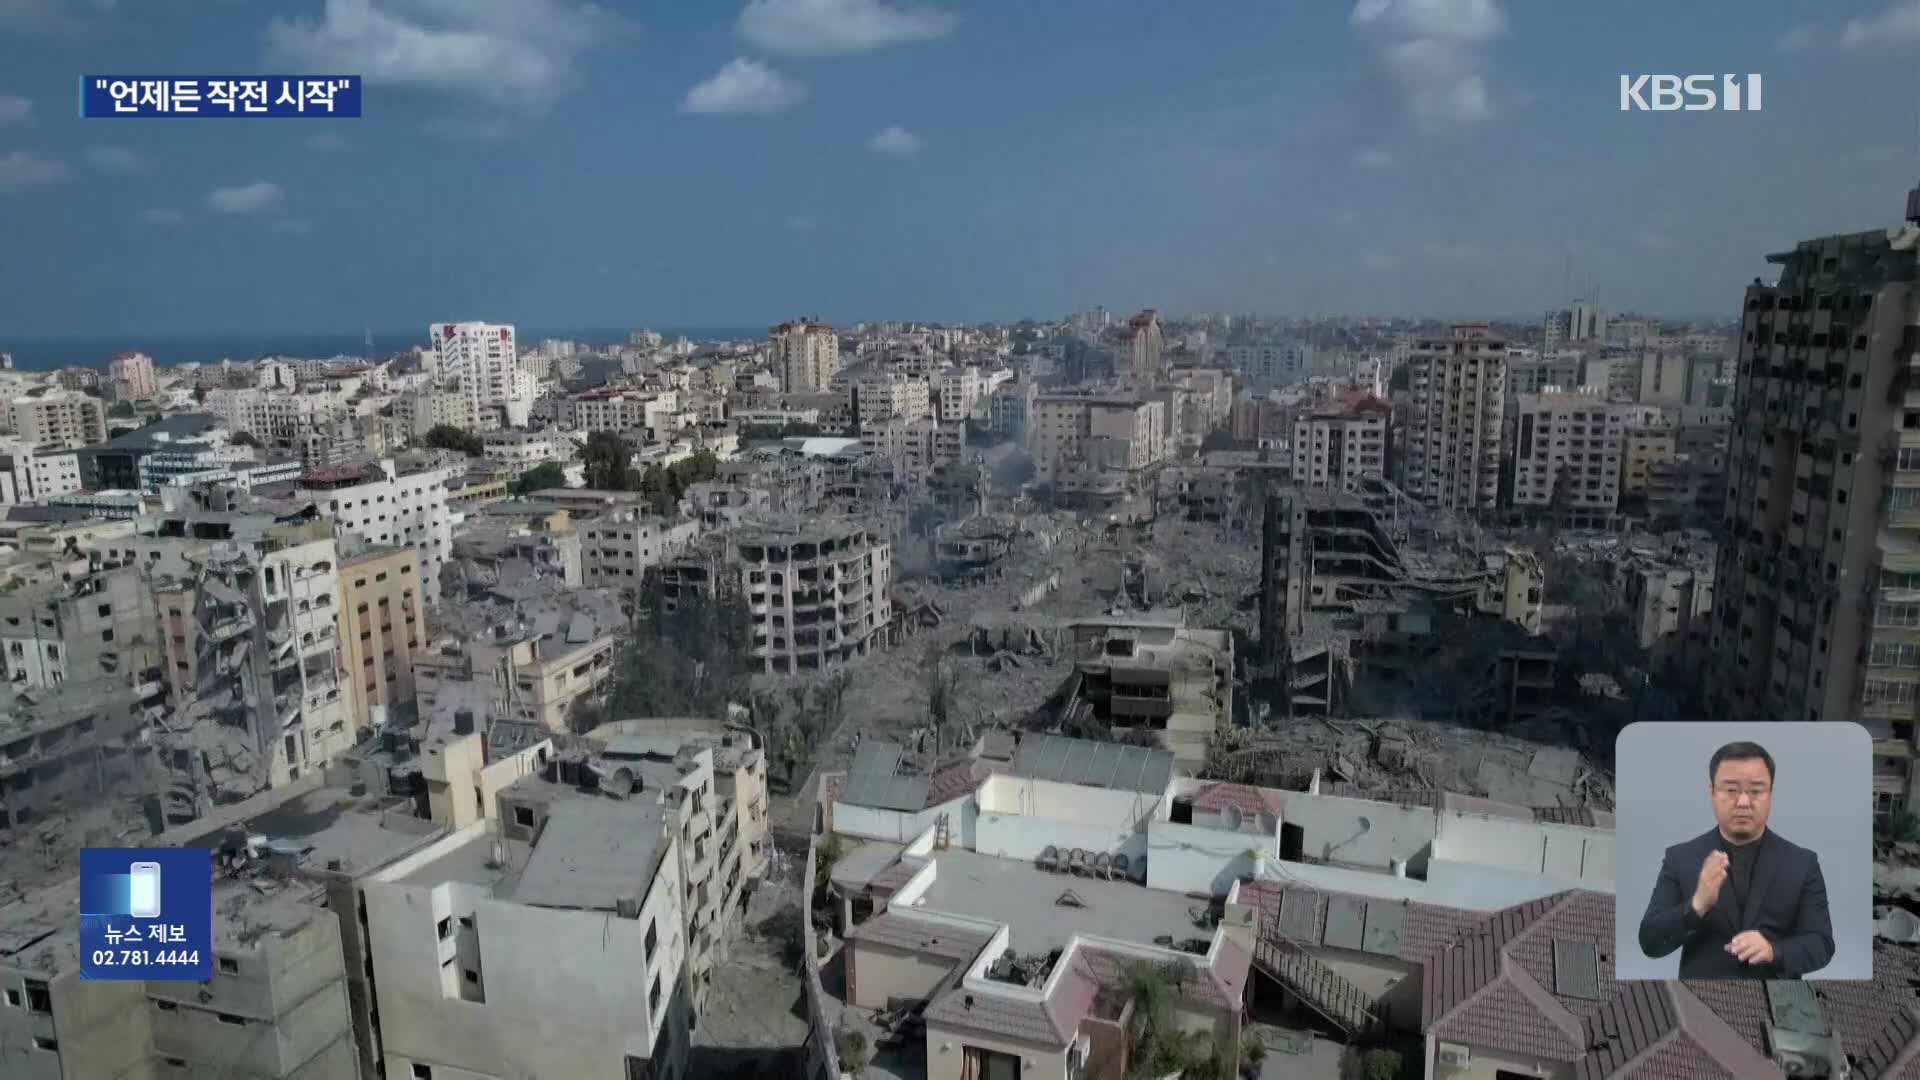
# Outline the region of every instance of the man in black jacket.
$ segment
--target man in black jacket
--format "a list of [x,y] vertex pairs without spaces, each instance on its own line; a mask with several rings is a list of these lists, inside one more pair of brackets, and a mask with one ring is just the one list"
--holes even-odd
[[1667,849],[1654,890],[1638,931],[1644,954],[1657,959],[1680,949],[1680,979],[1798,979],[1829,964],[1835,949],[1824,881],[1817,856],[1767,829],[1774,783],[1774,761],[1757,743],[1742,741],[1720,747],[1709,760],[1710,796],[1717,821],[1716,829]]

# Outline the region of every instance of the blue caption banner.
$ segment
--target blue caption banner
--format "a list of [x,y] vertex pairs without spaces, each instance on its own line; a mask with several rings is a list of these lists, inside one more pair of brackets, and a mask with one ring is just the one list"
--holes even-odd
[[80,956],[83,980],[207,980],[212,972],[211,850],[206,848],[83,848],[81,852],[80,899]]
[[80,76],[80,109],[82,118],[257,117],[357,118],[361,116],[361,76],[300,76],[278,75],[226,76],[84,75]]

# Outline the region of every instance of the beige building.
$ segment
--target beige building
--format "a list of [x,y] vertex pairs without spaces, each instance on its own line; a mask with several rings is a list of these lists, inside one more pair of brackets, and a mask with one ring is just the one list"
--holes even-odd
[[[1514,474],[1513,504],[1518,507],[1535,508],[1563,507],[1572,514],[1609,514],[1617,507],[1621,489],[1622,458],[1632,407],[1609,403],[1591,394],[1518,394]],[[1569,484],[1569,491],[1557,491],[1562,480]]]
[[115,356],[110,364],[109,375],[115,399],[122,401],[145,401],[158,396],[158,387],[153,360],[142,352],[124,352]]
[[471,400],[466,394],[458,390],[421,389],[398,395],[392,400],[393,420],[400,440],[409,443],[419,442],[436,427],[447,426],[469,431],[479,430],[481,426]]
[[966,430],[964,424],[944,425],[929,417],[912,422],[890,421],[861,428],[860,443],[868,452],[891,462],[913,480],[922,482],[937,465],[958,462],[965,456]]
[[1505,343],[1490,336],[1487,324],[1455,325],[1450,339],[1414,342],[1408,357],[1409,397],[1401,460],[1404,469],[1401,485],[1408,493],[1435,507],[1456,510],[1492,509],[1499,497],[1505,385]]
[[778,379],[781,392],[788,394],[825,391],[840,368],[838,333],[831,325],[812,319],[803,319],[779,324],[770,331],[771,367]]
[[931,416],[932,398],[928,380],[896,372],[873,375],[856,380],[852,385],[852,410],[862,430],[894,421],[910,422]]
[[1920,712],[1920,394],[1909,368],[1912,328],[1920,322],[1920,219],[1890,228],[1809,240],[1768,259],[1781,267],[1779,284],[1746,289],[1728,458],[1725,512],[1729,539],[1720,548],[1715,585],[1722,598],[1713,626],[1713,657],[1707,673],[1709,703],[1714,715],[1859,722],[1875,736],[1875,809],[1881,815],[1916,806],[1915,738]]
[[569,732],[573,704],[612,677],[614,636],[595,627],[589,617],[578,614],[562,618],[552,631],[500,625],[491,636],[472,640],[445,640],[415,658],[415,696],[421,712],[426,715],[449,692],[457,696],[473,693],[455,686],[476,684],[495,717],[532,723],[552,732]]
[[1291,446],[1293,482],[1298,486],[1342,491],[1353,490],[1363,477],[1385,478],[1392,408],[1371,396],[1344,408],[1303,413],[1295,419]]
[[1180,766],[1197,772],[1205,763],[1210,740],[1231,726],[1233,698],[1233,642],[1229,631],[1186,627],[1177,616],[1168,621],[1148,616],[1131,619],[1107,619],[1077,622],[1071,628],[1078,687],[1067,709],[1119,731],[1150,730]]
[[1039,477],[1052,482],[1081,463],[1096,459],[1132,474],[1158,464],[1164,459],[1166,440],[1165,403],[1124,397],[1100,397],[1065,394],[1042,394],[1034,399],[1029,438]]
[[645,585],[647,571],[689,547],[700,535],[701,523],[698,518],[669,520],[649,515],[629,506],[619,506],[597,517],[575,523],[581,538],[581,564],[585,586],[594,588],[638,589]]
[[376,549],[341,563],[340,571],[342,627],[342,655],[356,731],[383,721],[394,706],[414,703],[414,662],[431,636],[424,613],[424,592],[418,579],[418,556],[410,547]]
[[39,396],[24,396],[13,399],[9,410],[13,430],[18,441],[24,445],[37,448],[74,449],[106,441],[107,436],[105,406],[99,399],[75,391],[51,391]]
[[1673,461],[1677,456],[1675,433],[1672,428],[1656,427],[1635,427],[1625,432],[1620,486],[1622,498],[1642,498],[1647,497],[1652,471],[1656,466]]

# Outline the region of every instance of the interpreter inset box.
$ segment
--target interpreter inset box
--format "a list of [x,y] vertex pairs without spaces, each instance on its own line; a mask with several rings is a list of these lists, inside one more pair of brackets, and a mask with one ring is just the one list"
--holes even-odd
[[1869,979],[1872,975],[1872,880],[1871,741],[1865,728],[1849,722],[1702,722],[1638,722],[1624,729],[1616,742],[1616,976],[1621,979]]

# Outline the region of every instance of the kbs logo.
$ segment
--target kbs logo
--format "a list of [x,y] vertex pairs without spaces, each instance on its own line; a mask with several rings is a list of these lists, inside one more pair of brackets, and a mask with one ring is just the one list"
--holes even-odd
[[1744,85],[1739,75],[1624,75],[1620,75],[1620,111],[1760,111],[1762,107],[1762,75],[1746,74]]

